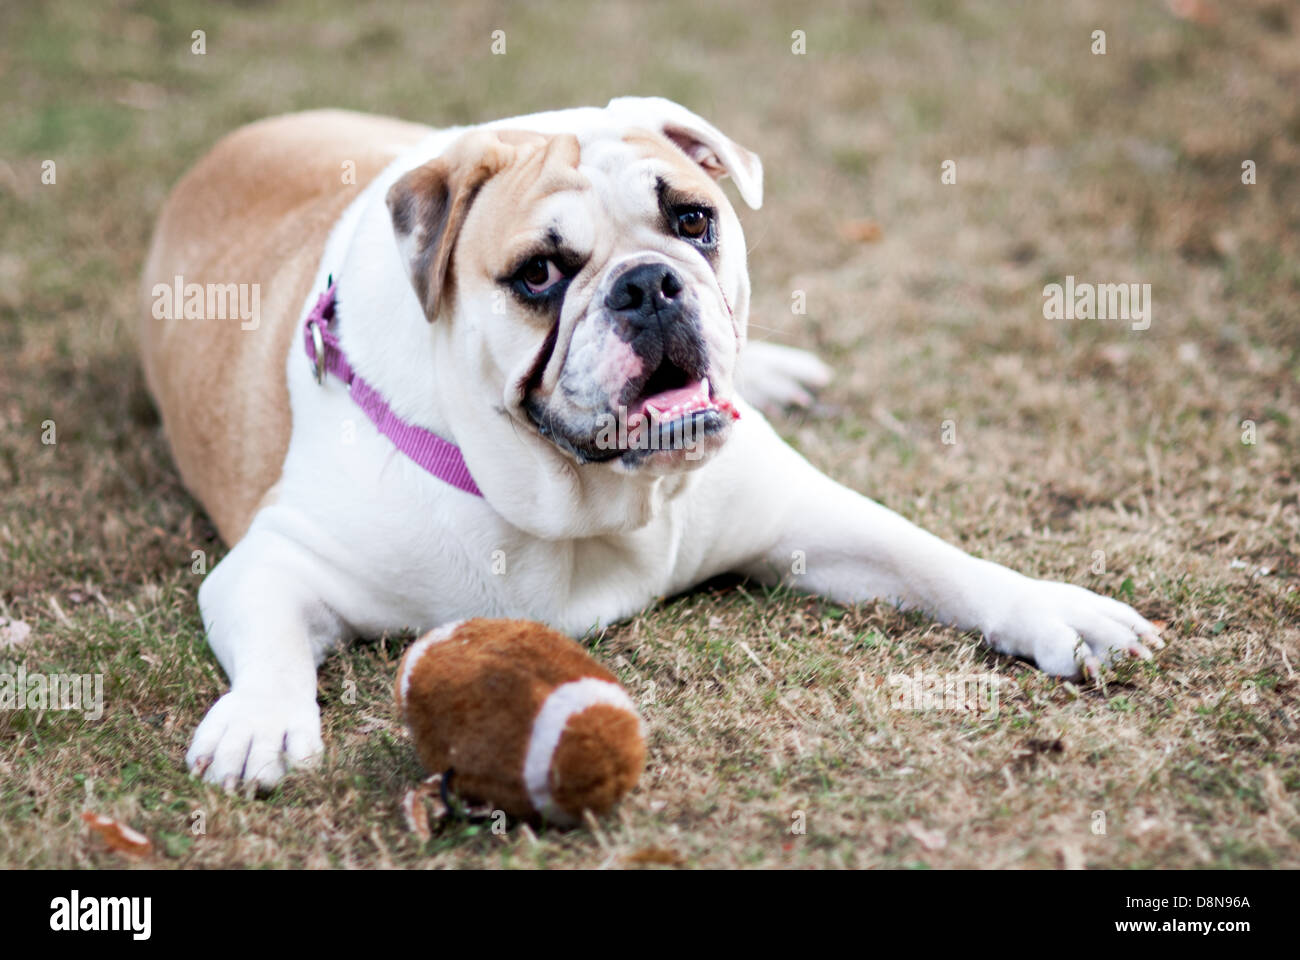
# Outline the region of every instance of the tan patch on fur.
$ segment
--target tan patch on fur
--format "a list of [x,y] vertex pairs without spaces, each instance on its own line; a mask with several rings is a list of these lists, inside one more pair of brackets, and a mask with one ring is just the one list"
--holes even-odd
[[[428,128],[395,120],[341,111],[314,111],[267,119],[239,129],[222,140],[188,172],[173,190],[162,210],[142,278],[139,347],[148,386],[159,408],[174,457],[185,484],[200,501],[229,545],[241,539],[259,504],[280,475],[292,428],[285,372],[286,353],[296,341],[296,323],[330,231],[348,204],[397,154],[430,133]],[[152,314],[154,283],[171,284],[177,274],[187,283],[259,284],[261,322],[256,330],[242,330],[238,320],[155,319]],[[355,163],[355,184],[343,184],[344,162]]]
[[[412,732],[418,755],[426,769],[437,774],[454,767],[452,788],[465,799],[489,803],[517,817],[534,814],[522,774],[535,718],[548,696],[560,685],[589,676],[616,684],[617,679],[568,637],[530,621],[479,618],[463,623],[448,639],[428,647],[411,670],[408,697],[404,703],[399,680],[407,668],[404,655],[395,692],[398,709]],[[622,709],[606,708],[621,717],[606,733],[592,726],[609,718],[603,709],[592,706],[570,721],[555,755],[565,762],[552,765],[553,781],[570,798],[581,797],[586,789],[595,797],[579,804],[603,812],[638,780],[645,752],[636,718]]]
[[[587,181],[575,173],[580,157],[580,144],[572,134],[545,135],[528,131],[482,130],[466,133],[441,156],[407,174],[390,189],[387,199],[399,237],[419,231],[411,265],[415,286],[430,321],[451,305],[454,295],[454,259],[458,257],[480,270],[495,268],[506,239],[526,217],[526,210],[557,190],[585,189]],[[472,214],[477,226],[470,234],[462,230]]]
[[704,193],[716,207],[728,202],[722,189],[714,178],[663,135],[647,130],[630,130],[623,136],[623,141],[636,148],[645,156],[653,156],[672,166],[680,174],[681,180],[674,180],[672,186],[682,189],[694,188]]
[[544,143],[543,135],[512,131],[472,131],[454,142],[442,155],[404,175],[388,190],[387,201],[399,239],[415,233],[416,243],[410,266],[417,294],[429,320],[436,317],[445,293],[449,292],[452,276],[451,261],[462,226],[482,185],[515,159],[520,149]]

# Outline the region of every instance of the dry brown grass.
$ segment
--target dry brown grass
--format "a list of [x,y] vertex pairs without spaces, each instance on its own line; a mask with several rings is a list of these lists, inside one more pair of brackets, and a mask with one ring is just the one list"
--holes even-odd
[[[927,3],[800,5],[473,5],[436,15],[424,4],[246,7],[150,3],[45,3],[2,12],[0,134],[0,614],[32,624],[32,641],[0,658],[33,670],[105,673],[105,716],[0,714],[0,865],[56,867],[120,862],[87,836],[78,814],[88,808],[131,824],[154,839],[158,866],[604,866],[654,846],[697,866],[1300,866],[1298,501],[1300,228],[1300,14],[1280,0],[1226,5],[1214,26],[1182,22],[1153,2]],[[401,639],[362,645],[329,660],[320,678],[328,762],[261,801],[223,795],[187,777],[181,762],[190,733],[225,682],[201,638],[190,552],[221,553],[207,522],[179,485],[135,368],[129,338],[134,287],[152,219],[169,185],[220,133],[263,114],[330,104],[458,123],[629,94],[658,93],[686,101],[764,155],[769,203],[745,219],[752,250],[755,334],[820,350],[838,370],[817,414],[781,420],[781,432],[830,473],[982,556],[1126,597],[1169,626],[1170,647],[1151,665],[1125,666],[1099,686],[1066,685],[985,650],[977,639],[875,606],[845,610],[809,598],[720,583],[590,639],[643,703],[652,740],[643,784],[595,834],[449,827],[424,846],[405,829],[397,802],[420,772],[388,700]],[[1004,679],[996,715],[893,711],[880,693],[890,673],[993,671]],[[1043,320],[1041,288],[1064,278],[1153,284],[1154,322],[1142,333],[1116,322]],[[846,240],[846,220],[878,226],[878,242]],[[489,56],[489,33],[507,30],[508,55]],[[191,30],[207,29],[208,55],[189,54]],[[790,54],[791,30],[807,30],[808,55]],[[39,185],[44,159],[57,161],[58,185]],[[1241,185],[1241,160],[1258,163],[1258,185]],[[1095,28],[1107,30],[1107,55],[1087,51]],[[956,160],[958,184],[940,184],[940,163]],[[807,316],[790,313],[792,290],[807,292]],[[57,421],[58,445],[40,444],[45,419]],[[793,812],[806,813],[807,834],[790,834]],[[1241,443],[1245,419],[1257,423],[1258,443]],[[939,442],[951,418],[959,443]]]

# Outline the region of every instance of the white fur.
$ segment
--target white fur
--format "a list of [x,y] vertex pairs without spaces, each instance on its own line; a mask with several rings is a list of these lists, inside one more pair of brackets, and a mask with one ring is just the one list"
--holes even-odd
[[549,778],[554,755],[569,719],[591,706],[604,704],[627,710],[635,715],[636,709],[626,692],[619,685],[597,678],[587,677],[558,686],[547,698],[534,720],[524,765],[524,782],[534,808],[553,821],[561,823],[571,822],[573,818],[553,804]]
[[[248,532],[201,585],[199,601],[210,643],[232,684],[199,727],[187,760],[215,783],[250,777],[272,785],[292,766],[308,763],[322,750],[314,668],[329,649],[353,636],[432,626],[474,616],[527,617],[575,636],[628,617],[656,601],[723,572],[737,571],[851,603],[880,598],[925,611],[959,628],[981,630],[997,650],[1031,659],[1049,673],[1075,675],[1083,659],[1132,649],[1153,628],[1127,606],[1075,587],[1031,579],[965,553],[821,474],[781,440],[756,410],[739,400],[742,417],[719,453],[692,473],[626,477],[596,466],[575,468],[532,431],[507,425],[492,411],[501,394],[455,339],[456,321],[427,323],[406,276],[383,197],[403,172],[439,154],[462,130],[443,130],[394,162],[346,211],[329,238],[317,277],[299,315],[300,325],[332,272],[338,280],[341,339],[353,366],[382,392],[398,414],[459,444],[485,500],[461,492],[422,471],[376,431],[336,380],[317,385],[297,336],[286,360],[294,428],[275,502],[259,511]],[[614,115],[585,108],[500,121],[490,125],[576,133],[583,142],[599,141]],[[748,286],[743,260],[720,267],[718,279],[746,297],[733,305],[743,324]],[[643,109],[645,125],[656,123],[657,101],[620,101],[617,110],[620,125]],[[787,379],[801,377],[785,356]]]

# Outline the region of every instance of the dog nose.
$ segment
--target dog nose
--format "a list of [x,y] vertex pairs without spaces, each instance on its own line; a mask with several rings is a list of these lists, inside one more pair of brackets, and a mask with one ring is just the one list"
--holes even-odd
[[678,298],[683,289],[682,279],[670,265],[661,263],[650,263],[632,267],[617,278],[605,300],[605,307],[616,312],[641,317],[675,310],[680,306]]

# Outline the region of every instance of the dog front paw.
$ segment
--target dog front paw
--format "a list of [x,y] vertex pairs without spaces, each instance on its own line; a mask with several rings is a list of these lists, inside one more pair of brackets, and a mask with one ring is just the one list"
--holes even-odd
[[1152,658],[1151,649],[1165,646],[1157,628],[1128,605],[1077,586],[1061,582],[1037,580],[1017,575],[998,600],[996,613],[984,624],[983,633],[995,650],[1029,658],[1044,672],[1061,677],[1098,676],[1103,665],[1110,665],[1122,657]]
[[208,782],[232,789],[241,782],[251,781],[264,790],[274,787],[290,769],[312,766],[323,753],[318,706],[314,699],[285,701],[232,689],[215,703],[197,729],[186,759],[189,771]]
[[813,405],[816,392],[826,385],[831,377],[830,368],[811,352],[783,345],[761,341],[749,341],[741,357],[739,384],[740,394],[748,403],[769,415],[788,409],[808,408]]

